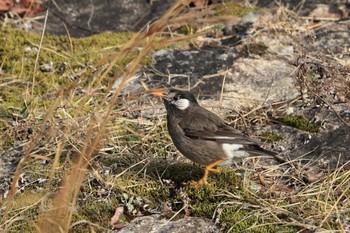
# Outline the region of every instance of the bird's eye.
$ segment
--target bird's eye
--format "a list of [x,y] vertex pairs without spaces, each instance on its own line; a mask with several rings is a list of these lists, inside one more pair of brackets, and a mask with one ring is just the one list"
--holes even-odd
[[178,101],[180,98],[181,97],[177,95],[176,96],[175,95],[173,99],[175,100],[173,101]]

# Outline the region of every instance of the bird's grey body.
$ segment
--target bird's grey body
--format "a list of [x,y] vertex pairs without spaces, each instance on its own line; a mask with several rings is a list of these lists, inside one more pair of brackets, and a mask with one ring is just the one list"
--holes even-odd
[[163,99],[167,110],[167,122],[169,133],[176,148],[185,156],[197,164],[208,165],[220,160],[224,160],[217,166],[230,165],[235,160],[258,154],[272,156],[276,153],[263,149],[254,141],[225,123],[219,116],[200,106],[195,98],[190,92],[173,90],[171,89]]

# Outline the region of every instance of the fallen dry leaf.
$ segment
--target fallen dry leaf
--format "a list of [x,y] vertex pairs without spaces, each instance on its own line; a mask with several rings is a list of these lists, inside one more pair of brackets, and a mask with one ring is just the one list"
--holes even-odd
[[11,0],[0,0],[0,12],[7,12],[11,10],[14,6],[14,2]]
[[124,207],[117,207],[115,211],[115,214],[112,216],[110,224],[114,226],[113,227],[117,229],[122,229],[120,228],[124,227],[124,224],[120,222],[121,216],[123,215],[124,211]]

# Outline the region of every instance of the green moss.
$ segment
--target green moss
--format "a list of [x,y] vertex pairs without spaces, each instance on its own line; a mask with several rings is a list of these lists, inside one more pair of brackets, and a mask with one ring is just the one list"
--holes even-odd
[[262,141],[265,142],[271,143],[276,142],[283,140],[283,137],[280,135],[276,133],[272,132],[265,132],[259,136]]
[[37,220],[38,213],[40,204],[47,194],[48,190],[42,190],[34,192],[27,189],[27,190],[15,196],[15,200],[14,200],[12,209],[9,215],[18,216],[17,220],[13,222],[8,228],[7,232],[11,233],[20,232],[36,232],[35,227],[33,223]]
[[265,44],[261,43],[251,43],[244,45],[244,46],[241,52],[246,56],[248,56],[252,54],[260,55],[260,56],[265,54],[265,53],[268,48]]
[[306,74],[306,76],[307,80],[311,81],[314,80],[315,74],[313,70],[308,70]]
[[85,222],[88,221],[95,225],[90,227],[88,224],[77,224],[69,231],[78,233],[79,232],[88,232],[93,228],[95,232],[106,232],[110,224],[111,218],[114,215],[116,207],[120,204],[115,196],[111,197],[107,198],[100,197],[98,201],[94,201],[97,199],[87,198],[82,201],[77,203],[77,210],[73,216],[72,223],[78,222],[82,220]]
[[187,192],[189,197],[192,201],[192,213],[196,216],[205,216],[211,218],[218,204],[228,198],[221,194],[221,190],[225,190],[227,193],[231,193],[240,196],[244,196],[245,194],[242,181],[234,169],[226,168],[220,168],[221,172],[211,175],[208,180],[209,184],[206,186],[189,186],[185,189]]
[[16,139],[12,128],[14,128],[7,122],[10,120],[1,120],[1,116],[0,119],[0,135],[1,135],[3,139],[0,143],[0,152],[1,152],[8,149],[9,148],[13,145]]
[[[65,36],[61,36],[45,35],[40,53],[38,57],[37,68],[35,67],[41,35],[20,30],[16,30],[10,27],[4,27],[0,32],[0,57],[2,61],[1,68],[4,74],[1,76],[0,83],[6,83],[12,81],[16,83],[0,87],[0,99],[2,107],[6,110],[10,109],[12,114],[20,112],[22,101],[36,103],[36,110],[39,107],[46,109],[55,98],[55,93],[60,90],[73,86],[75,81],[73,77],[78,78],[81,86],[89,84],[85,80],[92,80],[87,76],[79,75],[90,70],[91,66],[95,68],[95,64],[107,55],[119,51],[122,45],[130,40],[134,33],[104,33],[85,38],[76,39]],[[115,67],[123,67],[138,55],[139,51],[133,51],[117,63]],[[40,71],[40,65],[49,64],[51,61],[53,65],[53,70],[49,72],[44,72]],[[151,58],[147,57],[140,63],[145,64],[151,63]]]
[[223,16],[241,16],[245,15],[250,12],[255,12],[259,9],[241,5],[237,3],[228,2],[223,4],[222,4],[217,7],[216,11],[218,15]]
[[[286,227],[278,225],[273,225],[274,220],[272,216],[268,219],[261,219],[257,213],[255,208],[249,206],[259,206],[260,204],[259,200],[248,192],[244,186],[242,181],[242,177],[238,175],[236,170],[231,168],[220,168],[221,172],[211,175],[208,180],[209,185],[205,186],[192,186],[187,184],[180,189],[182,193],[185,193],[191,201],[190,202],[191,207],[190,210],[191,216],[212,218],[216,211],[220,212],[219,220],[225,232],[236,232],[246,230],[255,224],[261,224],[272,223],[269,225],[253,228],[251,232],[274,232],[279,231],[294,232],[298,229],[291,227]],[[187,169],[191,169],[191,166],[186,166],[181,169],[180,167],[172,172],[172,180],[180,176],[180,177],[184,176],[183,180],[197,179],[202,172],[196,170],[194,174],[190,174],[186,172]],[[172,198],[180,202],[180,192],[178,192],[176,196]],[[263,198],[263,195],[258,194],[259,197]],[[234,197],[239,197],[237,201]]]
[[[129,184],[125,186],[129,186],[131,184],[134,186],[127,189],[131,191],[132,191],[132,195],[137,196],[141,196],[148,200],[156,201],[156,202],[165,200],[165,199],[169,194],[167,189],[163,189],[160,185],[159,180],[159,175],[156,180],[154,176],[149,176],[143,177],[142,182],[139,178],[138,174],[133,173],[128,182]],[[124,179],[123,183],[126,184]],[[151,204],[156,204],[154,203],[148,203]],[[120,182],[121,187],[123,187]]]
[[198,29],[196,25],[191,25],[188,24],[181,26],[178,30],[179,33],[187,35],[194,34],[196,33]]
[[283,123],[289,126],[294,127],[301,130],[313,133],[315,133],[319,132],[319,126],[300,116],[296,116],[286,115],[287,116],[283,116],[277,119],[278,121]]
[[[89,37],[76,39],[65,36],[61,36],[45,35],[37,62],[36,62],[41,35],[14,29],[10,27],[3,27],[0,31],[0,47],[1,69],[0,84],[5,84],[0,86],[0,120],[4,119],[7,122],[11,122],[14,115],[21,119],[25,119],[34,112],[38,115],[45,113],[57,99],[57,92],[63,90],[69,90],[70,94],[63,94],[62,103],[67,100],[64,107],[64,111],[58,112],[55,117],[62,119],[69,115],[74,118],[77,114],[81,115],[86,114],[94,110],[95,106],[86,104],[81,106],[81,98],[85,97],[71,90],[79,86],[82,90],[91,84],[93,77],[91,66],[98,71],[101,67],[96,66],[102,58],[114,53],[118,52],[123,45],[130,40],[134,33],[104,33]],[[1,127],[0,132],[1,138],[6,138],[0,145],[0,150],[5,150],[12,146],[15,139],[14,134],[8,135],[13,132],[9,123]],[[114,66],[111,73],[119,71],[134,58],[139,55],[139,50],[131,51]],[[39,66],[52,63],[53,70],[49,72],[42,72]],[[141,62],[141,64],[147,64],[151,63],[151,56],[147,56]],[[105,79],[103,85],[109,85],[109,79]],[[99,99],[97,96],[93,101],[98,103]]]
[[148,167],[148,173],[151,177],[164,179],[165,180],[171,180],[177,187],[181,187],[185,185],[186,183],[200,178],[204,169],[200,166],[192,163],[180,163],[170,164],[164,160],[157,160],[152,162],[151,162]]

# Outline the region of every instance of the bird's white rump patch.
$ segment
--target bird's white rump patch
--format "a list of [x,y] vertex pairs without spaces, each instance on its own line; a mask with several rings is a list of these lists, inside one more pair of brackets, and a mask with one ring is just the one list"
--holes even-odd
[[222,148],[227,156],[230,158],[226,160],[219,164],[219,166],[224,166],[231,165],[234,159],[244,158],[249,156],[249,154],[248,152],[243,150],[238,150],[244,147],[243,146],[242,144],[234,144],[224,143],[223,145],[222,143]]
[[176,103],[174,103],[177,108],[181,110],[184,110],[188,108],[190,104],[190,101],[186,99],[180,99],[176,101],[174,102]]

